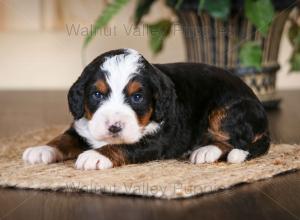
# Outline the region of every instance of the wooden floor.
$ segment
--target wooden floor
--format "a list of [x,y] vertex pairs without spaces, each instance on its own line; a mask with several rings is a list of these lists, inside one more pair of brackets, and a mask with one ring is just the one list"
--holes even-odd
[[[173,200],[169,201],[154,199],[146,199],[138,197],[112,196],[107,195],[103,196],[84,193],[67,193],[0,188],[0,219],[104,219],[108,220],[127,219],[133,220],[138,219],[185,219],[231,219],[300,219],[300,172],[294,172],[256,183],[237,186],[231,189],[185,200]],[[0,138],[51,125],[69,123],[71,119],[67,109],[66,92],[0,92]],[[280,92],[283,101],[280,109],[268,112],[272,137],[274,142],[296,143],[300,144],[300,91]]]

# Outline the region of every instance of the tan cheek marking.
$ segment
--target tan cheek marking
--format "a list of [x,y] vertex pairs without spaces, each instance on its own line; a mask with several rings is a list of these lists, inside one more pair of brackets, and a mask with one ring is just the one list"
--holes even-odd
[[104,94],[106,94],[108,91],[108,87],[105,81],[103,80],[98,80],[96,83],[96,87],[98,90],[99,91]]
[[152,115],[153,110],[152,106],[148,111],[149,112],[147,112],[142,116],[138,118],[139,122],[139,125],[143,127],[145,127],[149,122]]
[[142,87],[142,86],[139,82],[135,81],[131,82],[130,82],[127,87],[127,91],[129,96],[135,93],[136,92],[138,92]]
[[85,109],[85,118],[89,120],[91,120],[91,119],[93,115],[90,111],[86,103],[84,107]]

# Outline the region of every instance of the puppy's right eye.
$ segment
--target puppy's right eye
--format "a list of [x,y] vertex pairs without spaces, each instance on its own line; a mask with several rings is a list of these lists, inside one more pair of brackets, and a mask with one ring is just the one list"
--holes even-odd
[[93,99],[97,100],[101,100],[103,98],[103,94],[101,92],[97,91],[92,94]]

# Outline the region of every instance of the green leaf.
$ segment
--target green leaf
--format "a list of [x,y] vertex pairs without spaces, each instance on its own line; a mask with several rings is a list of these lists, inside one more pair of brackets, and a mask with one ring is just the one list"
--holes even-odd
[[103,10],[101,14],[96,20],[91,31],[88,34],[85,39],[83,44],[83,48],[85,48],[91,41],[96,35],[98,31],[106,26],[109,22],[129,1],[130,0],[113,0],[115,1],[107,5],[107,7]]
[[300,71],[300,53],[299,51],[295,51],[292,56],[290,60],[291,67],[291,71]]
[[246,0],[245,3],[245,12],[246,16],[250,21],[250,22],[254,24],[259,32],[265,37],[268,32],[268,30],[273,18],[274,14],[274,8],[272,3],[271,0]]
[[155,54],[159,53],[162,49],[163,47],[164,41],[166,38],[170,33],[172,24],[171,21],[164,19],[157,22],[158,23],[150,24],[148,25],[150,37],[150,47],[153,53]]
[[257,42],[250,41],[243,44],[239,52],[239,57],[241,65],[241,66],[248,67],[256,67],[257,69],[261,69],[262,55],[262,50],[260,44]]
[[204,9],[205,0],[199,0],[198,9],[198,13],[202,12],[200,11]]
[[204,0],[200,0],[199,3],[199,8],[200,10],[204,9],[205,10],[213,17],[219,19],[226,20],[230,12],[231,1],[229,0],[210,0],[206,1]]
[[151,7],[155,0],[139,0],[138,2],[137,0],[137,5],[135,10],[134,21],[135,25],[138,25],[140,22],[143,16],[147,14],[150,10]]

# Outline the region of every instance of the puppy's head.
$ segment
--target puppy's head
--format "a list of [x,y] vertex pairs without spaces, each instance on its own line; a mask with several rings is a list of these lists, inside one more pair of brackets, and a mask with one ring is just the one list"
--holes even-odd
[[145,135],[156,131],[163,120],[172,99],[172,95],[169,91],[173,91],[173,86],[170,80],[156,68],[150,64],[137,52],[131,49],[121,49],[105,53],[99,56],[86,67],[81,75],[71,88],[68,95],[69,107],[76,121],[84,118],[88,121],[87,128],[94,139],[112,144],[130,143],[134,143],[138,141]]

